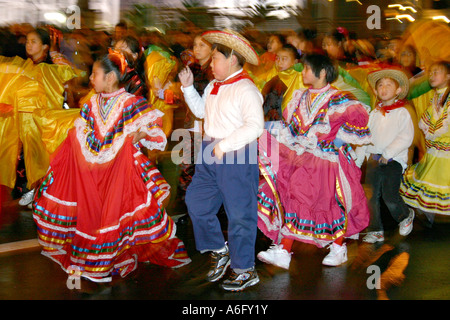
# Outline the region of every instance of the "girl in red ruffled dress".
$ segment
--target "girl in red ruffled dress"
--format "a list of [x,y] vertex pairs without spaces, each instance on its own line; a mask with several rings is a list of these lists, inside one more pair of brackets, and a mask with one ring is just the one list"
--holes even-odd
[[144,98],[127,93],[119,84],[126,68],[125,59],[120,54],[112,52],[95,63],[90,79],[96,92],[82,107],[74,128],[70,130],[66,139],[52,157],[48,171],[36,193],[33,205],[33,216],[36,223],[40,242],[43,247],[43,254],[54,260],[68,273],[74,270],[81,272],[81,276],[96,282],[109,282],[114,275],[126,276],[137,267],[138,262],[147,262],[170,267],[179,267],[191,262],[182,241],[176,237],[176,226],[164,209],[162,203],[169,194],[169,186],[152,162],[141,152],[141,148],[164,150],[167,141],[162,129],[161,112],[152,108]]

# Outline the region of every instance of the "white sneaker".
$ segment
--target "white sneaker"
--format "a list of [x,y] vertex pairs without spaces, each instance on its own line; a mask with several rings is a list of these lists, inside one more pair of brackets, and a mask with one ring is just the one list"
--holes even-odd
[[413,222],[415,215],[414,210],[410,208],[409,209],[410,213],[408,217],[399,223],[399,231],[400,235],[405,236],[406,236],[412,231],[413,227]]
[[258,253],[257,257],[260,261],[280,267],[288,270],[291,259],[291,254],[280,245],[272,244],[270,248],[266,251],[262,251]]
[[35,193],[34,189],[30,191],[29,192],[25,193],[19,201],[19,205],[24,206],[26,206],[33,202],[34,194]]
[[362,239],[363,242],[372,243],[381,242],[385,240],[383,231],[375,231],[373,232],[368,232],[366,236]]
[[323,259],[322,264],[328,266],[337,266],[347,261],[347,249],[345,243],[341,246],[334,243],[330,246],[330,253]]

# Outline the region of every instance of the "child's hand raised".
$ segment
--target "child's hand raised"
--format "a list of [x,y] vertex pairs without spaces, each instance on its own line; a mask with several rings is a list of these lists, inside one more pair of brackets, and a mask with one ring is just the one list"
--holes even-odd
[[180,71],[180,72],[178,75],[178,76],[183,87],[185,87],[185,88],[190,86],[193,85],[194,79],[193,73],[192,72],[189,67],[187,67]]

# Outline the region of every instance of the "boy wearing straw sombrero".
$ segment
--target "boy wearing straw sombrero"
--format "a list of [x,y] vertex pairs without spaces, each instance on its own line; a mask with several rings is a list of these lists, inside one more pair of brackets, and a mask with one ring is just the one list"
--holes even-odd
[[358,159],[356,163],[360,166],[367,158],[367,177],[372,187],[372,196],[369,202],[371,217],[367,235],[362,240],[369,243],[384,241],[384,233],[381,218],[381,200],[384,201],[391,215],[399,225],[399,235],[406,236],[411,232],[413,225],[414,211],[408,207],[400,196],[399,191],[402,175],[407,166],[408,156],[408,150],[414,139],[414,126],[410,115],[406,107],[408,103],[405,99],[409,89],[409,79],[403,71],[394,68],[372,71],[368,76],[368,82],[376,94],[378,100],[375,109],[370,113],[368,125],[372,135],[372,140],[370,145],[357,148],[356,152]]
[[[256,141],[263,131],[264,123],[262,95],[249,76],[243,69],[244,62],[258,65],[258,56],[248,41],[239,34],[230,30],[204,32],[202,37],[213,44],[213,49],[211,66],[215,79],[205,88],[203,96],[199,95],[193,86],[193,75],[189,68],[182,70],[179,75],[185,100],[192,112],[199,118],[204,118],[204,136],[202,144],[202,151],[197,160],[195,173],[186,193],[186,204],[193,224],[196,247],[201,253],[210,252],[211,258],[211,268],[207,275],[207,281],[215,282],[222,278],[230,266],[233,271],[229,278],[222,283],[224,290],[239,291],[260,282],[255,267],[255,245],[257,230],[257,198],[259,175]],[[223,203],[228,219],[228,241],[226,244],[217,213]]]

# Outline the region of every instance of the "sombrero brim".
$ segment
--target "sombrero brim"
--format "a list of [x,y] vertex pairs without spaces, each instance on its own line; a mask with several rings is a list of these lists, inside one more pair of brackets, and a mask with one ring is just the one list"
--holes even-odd
[[259,60],[258,55],[251,45],[248,40],[238,33],[231,30],[226,29],[222,31],[218,30],[208,31],[202,34],[202,37],[212,44],[217,43],[224,45],[232,49],[242,55],[248,63],[255,65],[259,65]]
[[368,76],[368,81],[373,90],[375,90],[377,81],[383,78],[391,78],[397,81],[399,85],[402,89],[402,91],[399,95],[398,99],[403,99],[407,96],[409,89],[409,80],[407,76],[403,71],[395,69],[381,69],[383,70],[372,71]]

